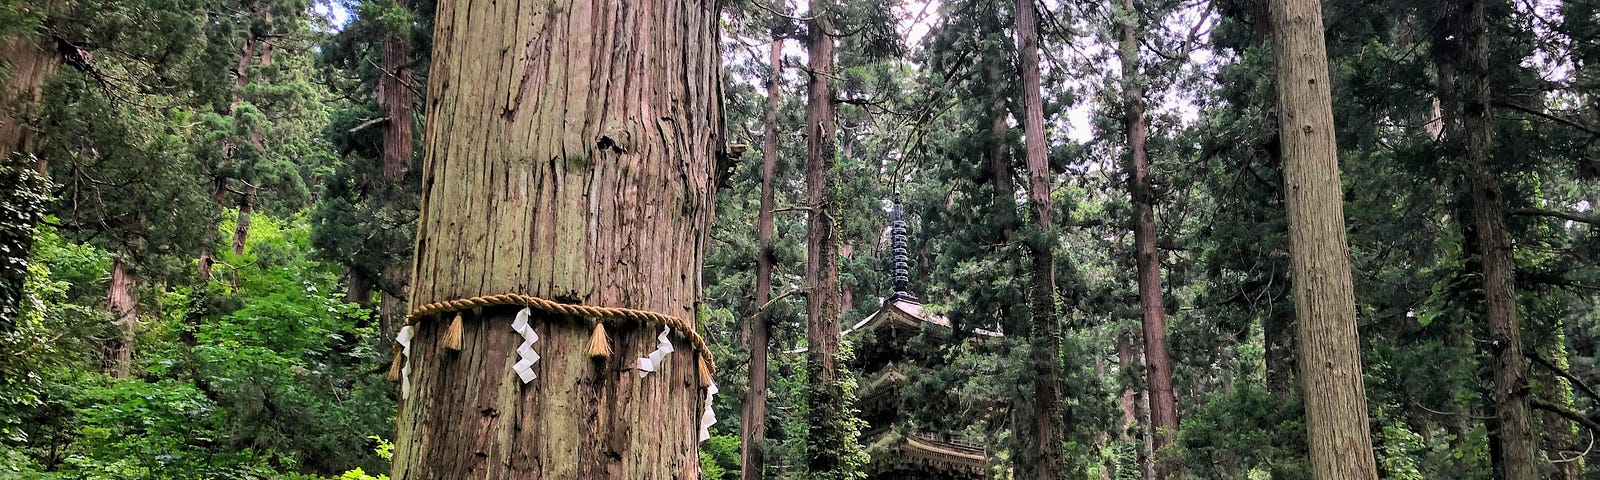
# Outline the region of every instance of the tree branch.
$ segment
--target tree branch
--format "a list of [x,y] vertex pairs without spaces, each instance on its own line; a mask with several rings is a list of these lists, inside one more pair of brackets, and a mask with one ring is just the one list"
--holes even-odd
[[1600,393],[1589,386],[1564,369],[1560,368],[1551,362],[1543,358],[1538,353],[1531,351],[1527,351],[1524,355],[1539,365],[1551,371],[1561,377],[1567,380],[1575,387],[1597,403],[1600,403]]
[[1572,221],[1594,225],[1600,225],[1600,217],[1595,217],[1574,213],[1535,208],[1515,208],[1508,211],[1508,215],[1519,216],[1542,216],[1559,218]]
[[1536,398],[1529,398],[1530,406],[1536,409],[1544,410],[1553,413],[1584,426],[1592,432],[1600,432],[1600,424],[1589,418],[1585,417],[1578,413],[1564,407]]
[[1513,102],[1505,101],[1498,101],[1493,104],[1546,119],[1590,134],[1600,138],[1600,128],[1584,124],[1572,119],[1546,112]]

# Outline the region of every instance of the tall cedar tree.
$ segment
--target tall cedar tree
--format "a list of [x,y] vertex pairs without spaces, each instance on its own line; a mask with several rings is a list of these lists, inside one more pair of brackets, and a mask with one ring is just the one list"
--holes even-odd
[[[645,4],[614,0],[576,3],[566,11],[537,11],[516,3],[470,1],[438,4],[429,87],[422,205],[412,298],[415,305],[482,295],[520,293],[572,303],[640,309],[694,320],[712,209],[714,163],[723,153],[717,1]],[[460,352],[448,351],[441,339],[450,319],[421,319],[410,350],[410,392],[401,402],[391,478],[695,478],[699,473],[697,434],[707,399],[697,373],[697,354],[680,331],[669,337],[677,347],[656,373],[641,377],[636,361],[656,349],[661,325],[626,322],[609,326],[612,355],[596,362],[588,354],[592,321],[534,311],[536,378],[524,385],[510,367],[524,338],[510,328],[519,307],[501,306],[466,312]]]
[[[1148,129],[1145,118],[1145,101],[1139,56],[1138,7],[1133,0],[1122,0],[1119,51],[1123,76],[1124,131],[1127,141],[1129,160],[1128,185],[1134,209],[1134,235],[1138,290],[1142,315],[1144,346],[1154,450],[1159,451],[1176,440],[1178,425],[1176,402],[1172,381],[1172,367],[1166,344],[1166,316],[1162,285],[1161,266],[1154,215],[1154,192],[1151,185],[1149,162],[1146,146]],[[1165,479],[1171,475],[1173,468],[1164,462],[1154,465],[1154,478]]]
[[808,208],[807,221],[807,261],[805,275],[808,323],[807,372],[808,378],[807,405],[810,416],[806,446],[807,470],[813,478],[837,478],[845,476],[847,435],[854,435],[848,424],[849,411],[837,369],[841,331],[840,305],[842,293],[839,278],[839,252],[834,210],[838,202],[836,189],[831,182],[836,162],[836,128],[830,79],[834,71],[834,30],[833,19],[838,9],[830,0],[812,2],[808,25],[807,154],[806,179]]
[[1476,235],[1488,332],[1494,384],[1493,409],[1498,429],[1494,436],[1499,445],[1496,469],[1504,480],[1532,480],[1537,478],[1535,461],[1539,457],[1530,420],[1527,369],[1519,319],[1514,279],[1513,246],[1507,229],[1505,199],[1491,151],[1494,141],[1490,103],[1493,98],[1486,0],[1464,0],[1456,13],[1465,15],[1463,37],[1467,62],[1462,72],[1461,113],[1468,167],[1466,183],[1472,228]]
[[778,153],[778,134],[777,125],[780,102],[783,40],[778,38],[771,41],[769,54],[771,71],[767,83],[765,122],[757,236],[758,248],[756,256],[755,300],[758,310],[749,323],[746,336],[750,354],[749,383],[742,409],[741,480],[760,480],[764,475],[765,459],[767,375],[768,355],[771,333],[770,302],[773,264],[775,259],[773,248],[775,195],[773,179]]
[[1338,162],[1321,7],[1316,0],[1274,0],[1269,6],[1276,42],[1274,50],[1289,231],[1301,384],[1307,418],[1310,465],[1313,478],[1320,480],[1377,479],[1376,466],[1373,454],[1357,330],[1353,288],[1343,209],[1343,192]]
[[[48,173],[47,162],[35,158],[31,166],[25,165],[20,158],[32,152],[38,127],[34,121],[45,80],[60,68],[62,57],[55,43],[49,40],[42,31],[21,32],[10,38],[0,36],[0,86],[0,185],[9,189],[8,194],[0,197],[0,204],[6,204],[17,210],[10,213],[15,217],[0,225],[0,291],[0,327],[9,327],[23,296],[23,284],[28,273],[26,257],[33,245],[33,227],[40,212],[38,203],[28,201],[32,196],[29,191],[42,188],[38,181],[40,176],[20,172],[20,168],[34,168],[40,175]],[[24,12],[34,8],[41,17],[46,9],[57,2],[48,0],[41,3],[24,2],[16,7]]]
[[1032,284],[1029,297],[1032,316],[1030,335],[1034,390],[1032,421],[1028,435],[1036,452],[1030,452],[1023,458],[1033,458],[1023,464],[1023,478],[1056,479],[1060,468],[1060,446],[1057,440],[1062,420],[1059,395],[1058,360],[1060,341],[1056,318],[1053,209],[1051,197],[1052,178],[1047,155],[1048,145],[1045,141],[1036,6],[1032,0],[1017,0],[1017,30],[1025,113],[1024,124],[1026,161],[1029,174],[1028,192],[1034,215],[1037,237],[1030,242],[1032,262]]

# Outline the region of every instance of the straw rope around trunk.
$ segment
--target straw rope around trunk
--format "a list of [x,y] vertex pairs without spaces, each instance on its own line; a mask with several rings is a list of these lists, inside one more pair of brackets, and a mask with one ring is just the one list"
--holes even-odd
[[[587,317],[596,321],[596,338],[603,337],[603,320],[624,320],[642,322],[652,322],[670,327],[681,335],[689,339],[698,354],[702,380],[708,384],[715,365],[707,344],[702,336],[698,334],[693,324],[681,318],[656,312],[619,307],[607,307],[567,304],[529,295],[517,294],[498,294],[435,302],[423,305],[415,309],[407,316],[406,323],[410,325],[426,317],[451,313],[475,308],[504,305],[525,307],[563,315]],[[459,332],[459,314],[449,329]]]

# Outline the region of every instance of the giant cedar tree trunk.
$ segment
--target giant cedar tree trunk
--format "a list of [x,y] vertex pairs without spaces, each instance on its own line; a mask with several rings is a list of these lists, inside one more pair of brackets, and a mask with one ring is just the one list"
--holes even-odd
[[816,477],[845,468],[843,455],[853,433],[844,423],[849,415],[842,388],[837,381],[837,357],[840,338],[840,297],[838,241],[835,230],[833,210],[838,201],[830,183],[836,161],[835,124],[830,78],[833,73],[834,34],[831,18],[834,6],[829,0],[819,0],[812,3],[807,42],[808,57],[807,128],[808,157],[806,174],[808,211],[807,218],[807,258],[806,273],[808,328],[807,372],[808,376],[807,403],[811,413],[807,445],[807,472]]
[[[411,305],[500,293],[521,293],[565,302],[646,310],[694,320],[711,215],[713,166],[723,144],[720,104],[717,1],[643,3],[621,0],[550,4],[471,0],[438,4],[429,89],[422,194]],[[466,312],[461,351],[446,351],[440,338],[450,319],[419,319],[409,358],[411,391],[400,403],[392,479],[632,479],[695,478],[698,474],[697,434],[706,399],[696,371],[697,353],[681,331],[670,337],[676,348],[658,371],[641,379],[635,361],[655,349],[661,325],[628,323],[610,325],[611,356],[596,362],[587,355],[591,321],[534,311],[531,324],[538,334],[536,378],[524,385],[512,369],[522,337],[510,328],[518,307],[501,306]]]
[[[0,156],[8,156],[31,151],[37,138],[35,120],[45,80],[60,68],[62,57],[55,43],[41,32],[29,34],[21,34],[6,40],[0,40],[0,63],[6,64],[8,76],[0,86],[6,87],[0,93]],[[61,0],[46,0],[42,5],[25,3],[16,7],[25,12],[31,9],[45,9]],[[35,167],[41,173],[45,173],[47,169],[41,160]]]
[[[35,119],[44,81],[59,68],[61,57],[55,44],[41,33],[18,35],[9,39],[0,40],[0,64],[5,64],[9,77],[0,82],[0,126],[0,184],[9,189],[0,195],[0,203],[10,202],[12,218],[0,226],[0,246],[7,250],[0,258],[0,311],[0,331],[13,327],[28,272],[26,258],[33,245],[35,223],[42,219],[44,207],[43,198],[38,196],[46,188],[43,181],[48,172],[47,162],[38,158],[29,166],[13,156],[31,153],[37,139]],[[24,12],[41,6],[24,3],[15,7]],[[34,169],[38,174],[23,172],[28,168]]]
[[1033,424],[1026,429],[1036,451],[1024,456],[1023,473],[1018,477],[1051,480],[1058,478],[1060,450],[1057,438],[1058,422],[1062,420],[1058,392],[1058,360],[1059,344],[1055,303],[1054,239],[1053,208],[1051,198],[1051,180],[1045,136],[1038,48],[1037,14],[1033,0],[1017,0],[1017,31],[1021,62],[1021,74],[1026,114],[1024,120],[1026,158],[1029,175],[1029,195],[1038,231],[1050,236],[1032,243],[1032,284],[1029,297],[1032,315],[1029,338],[1032,344],[1031,365],[1034,381],[1034,397],[1031,403]]
[[1342,205],[1342,185],[1338,165],[1321,7],[1316,0],[1273,0],[1270,11],[1276,43],[1274,53],[1291,254],[1301,385],[1307,419],[1309,458],[1313,478],[1320,480],[1377,479],[1369,426],[1362,371],[1348,247]]
[[1467,182],[1469,203],[1481,261],[1484,298],[1493,364],[1495,415],[1498,421],[1498,440],[1501,457],[1497,467],[1503,480],[1532,480],[1536,477],[1535,460],[1538,456],[1531,426],[1528,396],[1528,382],[1516,302],[1512,248],[1505,220],[1506,208],[1498,173],[1490,156],[1493,129],[1489,110],[1491,98],[1489,36],[1486,16],[1487,0],[1465,0],[1465,34],[1467,66],[1463,71],[1464,89],[1460,97],[1469,168]]
[[[1134,224],[1135,251],[1148,384],[1151,407],[1151,426],[1153,430],[1153,449],[1158,452],[1175,440],[1178,427],[1176,404],[1172,381],[1172,369],[1166,346],[1166,324],[1157,236],[1153,215],[1154,195],[1149,176],[1149,162],[1146,149],[1147,125],[1144,116],[1144,94],[1140,78],[1138,27],[1135,20],[1122,22],[1119,48],[1123,77],[1124,126],[1130,157],[1129,187],[1135,215]],[[1156,479],[1166,479],[1176,468],[1168,462],[1157,462],[1154,469]],[[1138,18],[1134,0],[1123,0],[1121,19]]]
[[781,67],[783,39],[774,39],[770,46],[770,63],[772,70],[767,86],[767,109],[765,113],[765,125],[757,238],[758,242],[755,303],[759,309],[751,320],[746,337],[750,354],[749,386],[744,399],[742,415],[741,480],[761,480],[764,475],[765,456],[767,375],[768,351],[770,340],[770,317],[766,308],[771,296],[771,280],[774,257],[773,248],[775,193],[773,178],[777,158],[778,140],[777,121],[781,88]]
[[119,332],[119,336],[110,353],[110,373],[117,378],[125,378],[130,377],[137,321],[136,301],[133,296],[134,278],[127,270],[126,263],[120,256],[114,258],[108,290],[108,305]]

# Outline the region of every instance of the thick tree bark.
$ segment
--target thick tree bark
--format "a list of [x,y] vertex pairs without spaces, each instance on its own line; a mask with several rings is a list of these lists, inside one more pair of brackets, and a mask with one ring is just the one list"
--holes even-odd
[[347,270],[347,284],[346,297],[345,301],[349,303],[354,303],[365,306],[371,303],[373,291],[372,281],[358,270],[352,268]]
[[120,333],[118,341],[114,344],[109,356],[111,361],[110,372],[115,378],[128,378],[131,373],[133,353],[137,323],[137,305],[133,294],[135,279],[127,270],[125,259],[118,256],[114,258],[108,290],[108,305]]
[[[642,3],[621,0],[574,2],[547,11],[544,4],[469,0],[438,4],[427,109],[421,207],[411,299],[413,305],[502,293],[520,293],[569,303],[632,308],[695,320],[713,202],[712,168],[723,151],[717,1]],[[451,319],[429,318],[415,322],[409,365],[410,392],[401,401],[391,479],[472,478],[476,479],[573,478],[648,479],[697,477],[699,420],[708,400],[697,374],[697,353],[681,331],[668,336],[676,347],[656,373],[640,378],[636,360],[655,350],[662,325],[620,322],[607,325],[613,354],[598,362],[588,356],[592,320],[534,311],[531,324],[540,338],[531,346],[542,358],[532,367],[538,377],[525,385],[512,370],[523,337],[510,328],[518,308],[501,306],[465,311],[461,351],[445,350],[441,337]]]
[[812,2],[807,37],[808,63],[807,137],[808,155],[806,174],[808,211],[807,218],[807,261],[805,279],[807,291],[808,331],[807,367],[808,373],[807,405],[811,413],[807,445],[807,471],[814,476],[835,473],[845,468],[845,450],[855,432],[847,430],[845,423],[850,411],[838,381],[837,360],[840,337],[840,298],[838,241],[834,221],[834,208],[838,202],[831,182],[836,161],[836,129],[830,79],[833,73],[834,35],[832,20],[835,5],[826,0]]
[[409,43],[403,32],[391,32],[385,41],[382,62],[383,73],[378,82],[377,97],[387,119],[382,140],[382,162],[384,175],[391,181],[402,181],[410,168],[413,149],[413,129],[412,96],[409,87],[411,80]]
[[759,480],[764,477],[766,425],[767,408],[766,404],[768,351],[770,340],[770,316],[766,308],[771,296],[771,281],[774,258],[773,249],[775,194],[773,180],[778,148],[778,114],[780,101],[783,39],[774,39],[770,45],[769,60],[772,70],[767,86],[767,109],[765,113],[765,125],[757,238],[758,242],[755,301],[758,310],[750,322],[746,337],[750,354],[749,385],[743,404],[742,419],[741,480]]
[[[1121,26],[1119,49],[1123,78],[1124,126],[1130,157],[1129,188],[1134,210],[1134,232],[1138,290],[1142,312],[1143,339],[1150,399],[1154,450],[1158,452],[1175,441],[1178,427],[1176,403],[1172,382],[1172,369],[1166,346],[1166,323],[1157,235],[1153,214],[1155,200],[1150,180],[1149,163],[1146,147],[1147,130],[1144,93],[1140,77],[1138,27],[1135,21],[1125,21]],[[1157,462],[1154,469],[1156,479],[1167,479],[1177,468],[1169,462]],[[1134,0],[1123,0],[1121,19],[1139,19]]]
[[1143,431],[1148,422],[1142,421],[1141,407],[1145,397],[1132,377],[1140,370],[1140,347],[1134,338],[1134,333],[1130,330],[1124,330],[1118,333],[1117,353],[1120,373],[1123,378],[1120,404],[1122,411],[1122,419],[1120,439],[1136,451],[1135,467],[1139,473],[1139,478],[1152,478],[1153,474],[1148,466],[1149,450],[1145,445],[1147,437]]
[[1020,478],[1056,479],[1060,468],[1060,448],[1057,432],[1061,427],[1058,362],[1059,343],[1055,303],[1054,236],[1053,211],[1051,196],[1051,174],[1047,155],[1048,145],[1045,139],[1038,46],[1037,14],[1033,0],[1017,0],[1017,30],[1025,111],[1024,126],[1026,159],[1029,176],[1029,194],[1037,229],[1049,236],[1030,245],[1032,261],[1032,284],[1029,296],[1032,318],[1028,337],[1032,344],[1031,359],[1034,382],[1032,421],[1028,435],[1037,451],[1026,455]]
[[1535,460],[1538,456],[1531,425],[1528,398],[1528,381],[1516,301],[1512,247],[1506,224],[1506,208],[1498,173],[1491,156],[1493,126],[1489,110],[1491,99],[1489,36],[1486,16],[1487,0],[1465,0],[1465,38],[1467,66],[1463,69],[1464,90],[1460,96],[1462,120],[1469,166],[1467,186],[1472,221],[1476,235],[1481,263],[1484,298],[1493,365],[1495,415],[1497,419],[1500,460],[1496,465],[1503,480],[1532,480],[1537,478]]
[[1377,479],[1363,380],[1349,252],[1342,206],[1343,189],[1339,173],[1321,9],[1316,0],[1273,0],[1270,11],[1276,43],[1274,51],[1293,279],[1301,385],[1307,419],[1309,456],[1312,477],[1319,480]]
[[[6,63],[8,78],[0,86],[5,87],[0,92],[0,156],[8,156],[32,151],[38,138],[35,122],[44,82],[60,68],[62,57],[55,42],[41,33],[19,35],[7,41],[0,41],[0,62]],[[61,0],[47,0],[41,5],[17,5],[21,11],[47,8]],[[42,160],[33,166],[41,173],[46,173],[47,167]]]

